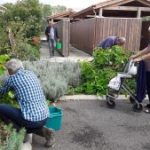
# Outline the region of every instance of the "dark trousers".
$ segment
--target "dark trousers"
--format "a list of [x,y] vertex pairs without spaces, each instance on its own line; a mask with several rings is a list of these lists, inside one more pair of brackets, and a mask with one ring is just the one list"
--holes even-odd
[[150,72],[146,72],[146,87],[149,100],[150,102]]
[[54,52],[56,45],[56,41],[53,39],[49,39],[48,42],[50,54],[50,56],[54,56]]
[[34,122],[26,120],[23,118],[21,110],[17,108],[15,108],[5,104],[0,104],[0,119],[2,119],[6,124],[11,123],[13,124],[13,128],[14,126],[18,132],[21,128],[25,127],[24,128],[26,129],[27,133],[33,133],[35,132],[43,126],[44,126],[47,120],[47,119],[40,121]]
[[140,103],[144,100],[146,93],[146,74],[145,65],[144,61],[143,61],[139,62],[139,63],[137,75],[136,84],[136,95],[135,93],[137,101]]

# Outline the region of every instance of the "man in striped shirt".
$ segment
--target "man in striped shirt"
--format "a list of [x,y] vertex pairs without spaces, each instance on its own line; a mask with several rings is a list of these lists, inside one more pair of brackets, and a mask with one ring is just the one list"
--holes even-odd
[[5,123],[9,123],[9,122],[13,123],[14,127],[18,130],[23,127],[26,129],[27,133],[34,133],[42,136],[45,137],[46,141],[45,145],[48,146],[46,147],[51,146],[51,145],[50,141],[53,133],[53,131],[42,126],[46,125],[45,124],[49,115],[49,111],[43,91],[41,87],[40,82],[34,73],[30,71],[26,70],[23,69],[23,66],[21,61],[16,59],[12,59],[6,63],[6,67],[8,71],[9,75],[8,79],[6,80],[4,85],[2,86],[4,87],[0,87],[0,94],[4,94],[8,92],[9,90],[13,90],[15,94],[17,102],[18,102],[19,106],[19,108],[15,108],[9,105],[4,104],[0,104],[0,119],[2,119]]

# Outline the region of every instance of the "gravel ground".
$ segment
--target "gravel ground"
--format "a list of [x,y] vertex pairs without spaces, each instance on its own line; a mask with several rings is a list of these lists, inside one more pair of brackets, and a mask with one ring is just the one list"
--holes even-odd
[[[58,150],[150,150],[150,114],[132,112],[131,107],[132,106],[129,102],[121,100],[117,101],[115,109],[111,109],[107,108],[104,101],[98,101],[69,101],[58,104],[63,110],[64,114],[63,119],[62,130],[56,132],[55,137],[56,135],[56,142],[55,147],[49,149]],[[44,139],[38,136],[33,135],[33,150],[46,150],[43,145]]]

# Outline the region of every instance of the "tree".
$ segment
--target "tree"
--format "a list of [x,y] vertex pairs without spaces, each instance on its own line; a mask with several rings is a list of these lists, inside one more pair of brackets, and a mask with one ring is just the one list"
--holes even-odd
[[50,16],[52,13],[52,9],[51,5],[47,5],[41,4],[42,17],[41,24],[41,30],[43,33],[47,25],[47,16]]
[[6,22],[13,21],[23,21],[25,23],[26,27],[24,32],[26,33],[26,37],[29,38],[36,35],[40,35],[41,23],[42,16],[41,5],[40,5],[38,0],[20,0],[22,1],[17,1],[17,3],[15,4],[7,4],[3,5],[7,8],[7,10],[4,14],[4,20],[8,21]]
[[56,5],[58,6],[54,6],[52,9],[52,14],[55,14],[60,13],[66,11],[66,7],[64,6]]
[[21,1],[17,1],[17,3],[16,4],[6,3],[4,6],[8,9],[4,12],[6,13],[1,14],[0,27],[1,34],[0,37],[2,40],[3,46],[1,43],[0,48],[0,54],[4,54],[6,53],[10,55],[12,57],[16,57],[23,60],[28,59],[32,56],[32,60],[37,56],[39,56],[37,46],[36,48],[31,45],[31,40],[33,36],[40,36],[41,22],[42,15],[41,8],[41,7],[38,0],[23,0]]

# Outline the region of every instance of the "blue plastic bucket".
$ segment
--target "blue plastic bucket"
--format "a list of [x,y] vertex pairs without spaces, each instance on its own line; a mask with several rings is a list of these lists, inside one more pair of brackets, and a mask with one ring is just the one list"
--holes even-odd
[[63,113],[61,108],[53,106],[51,106],[50,105],[49,110],[50,115],[47,121],[45,126],[48,128],[50,128],[54,130],[60,130],[62,125],[62,121]]

